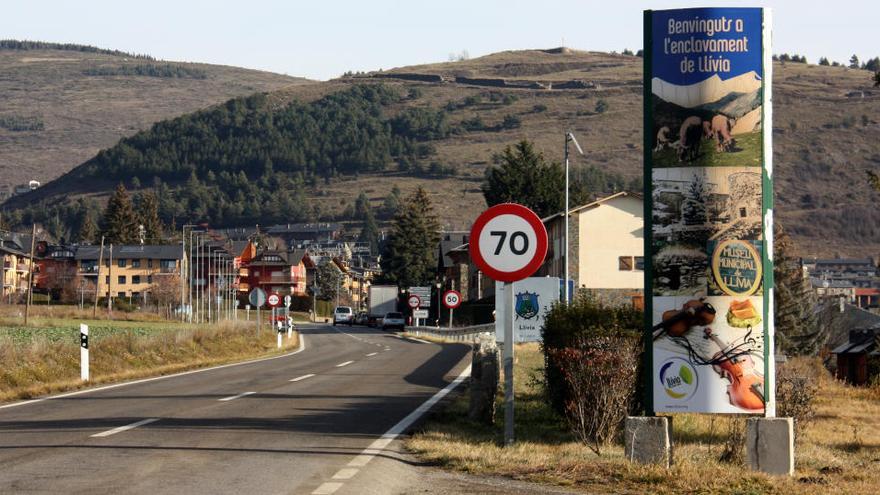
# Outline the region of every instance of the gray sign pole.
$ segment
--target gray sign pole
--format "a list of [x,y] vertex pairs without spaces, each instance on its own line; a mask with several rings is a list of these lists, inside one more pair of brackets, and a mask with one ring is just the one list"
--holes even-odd
[[506,309],[504,335],[504,364],[505,386],[505,417],[504,440],[506,445],[514,444],[514,375],[514,313],[515,301],[514,282],[506,282],[505,289],[507,293],[506,298]]

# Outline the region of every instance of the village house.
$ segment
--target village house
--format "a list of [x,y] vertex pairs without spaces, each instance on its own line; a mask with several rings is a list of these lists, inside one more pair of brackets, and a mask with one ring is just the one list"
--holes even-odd
[[253,289],[258,287],[267,292],[274,292],[284,295],[306,295],[307,281],[307,266],[312,264],[309,256],[305,250],[276,250],[259,251],[246,265],[247,278],[244,282],[248,288]]
[[29,254],[31,240],[29,235],[10,233],[0,233],[0,252],[3,262],[2,293],[2,301],[8,303],[17,303],[27,294],[30,274],[32,265]]
[[[570,209],[569,228],[569,272],[572,287],[589,292],[611,304],[631,304],[639,308],[643,307],[644,265],[644,237],[643,200],[640,194],[628,192],[620,192],[584,205]],[[548,254],[544,263],[535,275],[565,278],[564,267],[564,217],[561,212],[543,219],[548,233]]]
[[866,328],[854,329],[850,331],[848,341],[835,348],[832,352],[837,358],[836,377],[853,385],[864,385],[870,383],[872,379],[880,374],[880,329],[875,328]]

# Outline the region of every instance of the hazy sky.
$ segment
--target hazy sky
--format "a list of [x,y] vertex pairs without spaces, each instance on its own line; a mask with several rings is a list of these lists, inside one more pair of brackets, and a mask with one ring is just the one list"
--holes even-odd
[[854,52],[862,59],[880,55],[877,24],[880,14],[880,1],[836,0],[832,2],[808,2],[803,0],[698,2],[638,2],[627,0],[580,1],[534,0],[444,0],[302,1],[152,0],[148,2],[127,2],[123,0],[37,1],[17,2],[6,0],[0,11],[0,38],[79,43],[151,55],[161,59],[233,65],[319,79],[333,78],[349,70],[371,70],[447,60],[450,54],[466,50],[472,58],[501,50],[556,47],[562,44],[577,49],[608,51],[642,47],[642,10],[694,6],[766,6],[774,9],[774,53],[801,53],[814,63],[822,56],[845,63]]

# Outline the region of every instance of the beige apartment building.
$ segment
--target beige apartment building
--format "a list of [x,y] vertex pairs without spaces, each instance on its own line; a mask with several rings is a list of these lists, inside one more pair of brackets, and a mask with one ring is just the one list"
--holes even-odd
[[[88,287],[87,292],[94,293],[96,284],[98,297],[128,298],[133,302],[146,302],[157,284],[174,281],[179,284],[181,269],[186,262],[180,245],[161,245],[151,246],[131,245],[111,246],[104,246],[103,257],[98,246],[80,246],[77,250],[75,258],[79,272],[87,282]],[[102,263],[99,271],[99,259]]]

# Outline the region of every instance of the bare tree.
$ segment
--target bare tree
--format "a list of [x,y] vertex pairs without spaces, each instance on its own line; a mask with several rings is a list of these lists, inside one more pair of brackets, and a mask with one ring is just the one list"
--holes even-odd
[[150,291],[154,302],[157,306],[157,312],[164,315],[167,319],[173,317],[173,309],[180,300],[180,278],[176,275],[170,274],[168,275],[158,275],[154,276],[154,281]]

